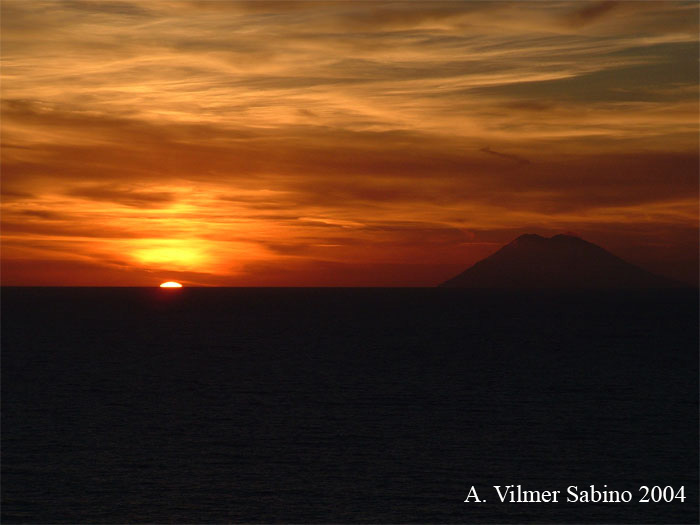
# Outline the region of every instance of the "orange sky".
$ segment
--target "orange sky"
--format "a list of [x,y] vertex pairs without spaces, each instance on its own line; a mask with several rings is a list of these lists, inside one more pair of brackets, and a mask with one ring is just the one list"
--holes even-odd
[[696,2],[409,2],[43,1],[2,0],[2,284],[6,285],[61,285],[150,286],[170,279],[193,285],[260,286],[434,286],[521,234],[573,232],[655,272],[697,283],[698,233],[698,7]]

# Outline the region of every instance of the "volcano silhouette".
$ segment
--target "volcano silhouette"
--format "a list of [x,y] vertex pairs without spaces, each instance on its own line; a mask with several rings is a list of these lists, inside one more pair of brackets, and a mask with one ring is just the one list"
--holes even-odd
[[446,287],[503,289],[523,290],[528,289],[572,290],[599,289],[641,289],[679,287],[680,283],[653,274],[621,259],[601,247],[574,236],[562,234],[547,238],[534,234],[524,234],[490,256],[476,263],[465,271],[440,285]]

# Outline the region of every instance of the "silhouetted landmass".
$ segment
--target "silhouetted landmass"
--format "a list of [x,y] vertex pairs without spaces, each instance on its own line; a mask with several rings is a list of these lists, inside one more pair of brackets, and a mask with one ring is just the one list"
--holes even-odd
[[623,260],[597,245],[574,236],[561,234],[548,238],[533,234],[526,234],[519,237],[490,256],[478,262],[462,273],[440,285],[446,287],[525,290],[530,289],[556,290],[653,289],[684,287],[682,283],[656,275]]

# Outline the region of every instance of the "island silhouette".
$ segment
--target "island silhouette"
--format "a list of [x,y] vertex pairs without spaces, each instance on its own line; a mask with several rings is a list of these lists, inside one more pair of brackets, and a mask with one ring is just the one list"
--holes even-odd
[[647,271],[616,256],[599,246],[573,235],[559,234],[548,238],[535,234],[524,234],[456,276],[438,286],[445,287],[517,290],[572,290],[655,289],[683,287],[683,284]]

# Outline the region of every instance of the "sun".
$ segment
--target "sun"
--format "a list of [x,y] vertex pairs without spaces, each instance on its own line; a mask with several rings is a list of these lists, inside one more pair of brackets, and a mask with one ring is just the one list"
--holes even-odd
[[169,281],[161,284],[160,283],[160,288],[182,288],[182,284],[176,282],[170,281]]

